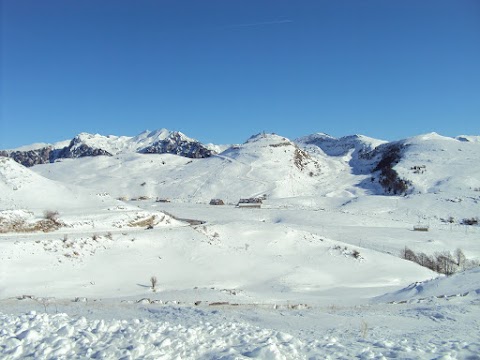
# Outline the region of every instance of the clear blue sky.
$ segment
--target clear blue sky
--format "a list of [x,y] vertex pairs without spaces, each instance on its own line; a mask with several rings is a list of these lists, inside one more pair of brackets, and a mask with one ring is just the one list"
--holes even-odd
[[242,0],[200,1],[158,0],[1,0],[1,109],[0,148],[10,148],[35,142],[53,142],[71,138],[80,132],[133,136],[146,129],[166,128],[180,131],[203,142],[237,143],[260,131],[273,132],[291,138],[324,131],[336,137],[358,133],[381,139],[394,140],[433,131],[448,136],[480,134],[480,0],[332,0],[328,1]]

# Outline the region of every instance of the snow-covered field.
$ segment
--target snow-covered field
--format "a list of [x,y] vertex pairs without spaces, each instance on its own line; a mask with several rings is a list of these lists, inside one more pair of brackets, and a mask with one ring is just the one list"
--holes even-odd
[[380,304],[365,306],[343,307],[331,306],[300,310],[284,308],[260,308],[255,306],[231,308],[225,306],[211,307],[148,304],[144,305],[130,304],[87,303],[49,306],[46,313],[40,305],[32,303],[22,304],[22,309],[33,308],[38,309],[11,315],[0,315],[0,342],[2,349],[2,358],[15,358],[28,357],[43,358],[172,359],[348,359],[352,358],[369,359],[478,359],[480,350],[478,294],[449,299],[426,298],[423,302],[408,304]]
[[[330,149],[302,153],[295,144],[281,137],[256,137],[209,159],[189,159],[171,155],[118,154],[112,157],[69,159],[28,169],[9,159],[0,157],[0,358],[71,359],[97,358],[116,359],[385,359],[480,359],[480,271],[478,267],[446,277],[399,257],[405,247],[430,255],[440,252],[462,250],[468,260],[480,259],[480,227],[461,225],[459,220],[478,216],[478,166],[472,165],[480,152],[478,142],[452,139],[431,135],[409,139],[409,152],[397,166],[397,172],[411,176],[414,191],[407,196],[377,196],[374,185],[364,186],[370,175],[361,169],[354,152]],[[233,206],[239,198],[264,195],[268,195],[260,209],[243,209]],[[426,173],[411,175],[411,167],[426,163]],[[227,205],[208,205],[210,198],[223,198]],[[428,231],[412,231],[417,224],[428,225]],[[441,161],[446,151],[450,156],[448,164]],[[151,277],[159,280],[152,289]]]

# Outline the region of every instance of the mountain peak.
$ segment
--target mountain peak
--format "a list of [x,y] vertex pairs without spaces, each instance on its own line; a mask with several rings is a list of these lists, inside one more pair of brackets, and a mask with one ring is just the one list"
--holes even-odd
[[267,143],[274,142],[274,143],[283,142],[293,143],[288,139],[284,137],[278,135],[274,133],[266,133],[262,132],[264,133],[260,133],[253,135],[249,138],[247,140],[244,144],[259,142],[263,142]]

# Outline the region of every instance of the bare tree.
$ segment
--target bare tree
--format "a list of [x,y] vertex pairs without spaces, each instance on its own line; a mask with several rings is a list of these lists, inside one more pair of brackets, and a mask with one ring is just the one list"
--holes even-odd
[[465,269],[466,261],[466,257],[463,252],[460,248],[457,248],[455,252],[455,256],[456,264],[461,270],[464,270]]
[[445,252],[437,253],[435,254],[436,260],[437,272],[442,273],[448,276],[454,274],[456,270],[457,267],[454,259],[450,252],[446,251]]
[[418,259],[417,256],[414,251],[405,246],[405,247],[401,252],[401,257],[404,259],[418,263]]

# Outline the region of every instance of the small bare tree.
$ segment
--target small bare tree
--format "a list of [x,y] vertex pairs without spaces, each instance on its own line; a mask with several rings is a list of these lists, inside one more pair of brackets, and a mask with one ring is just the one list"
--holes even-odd
[[457,248],[454,255],[456,264],[460,269],[460,270],[464,270],[465,269],[466,261],[467,260],[466,257],[463,252],[460,248]]
[[157,280],[156,276],[152,276],[150,279],[151,285],[152,290],[155,291],[156,291],[156,288]]
[[367,337],[369,329],[368,323],[364,320],[362,320],[360,324],[360,333],[361,337],[365,339]]

